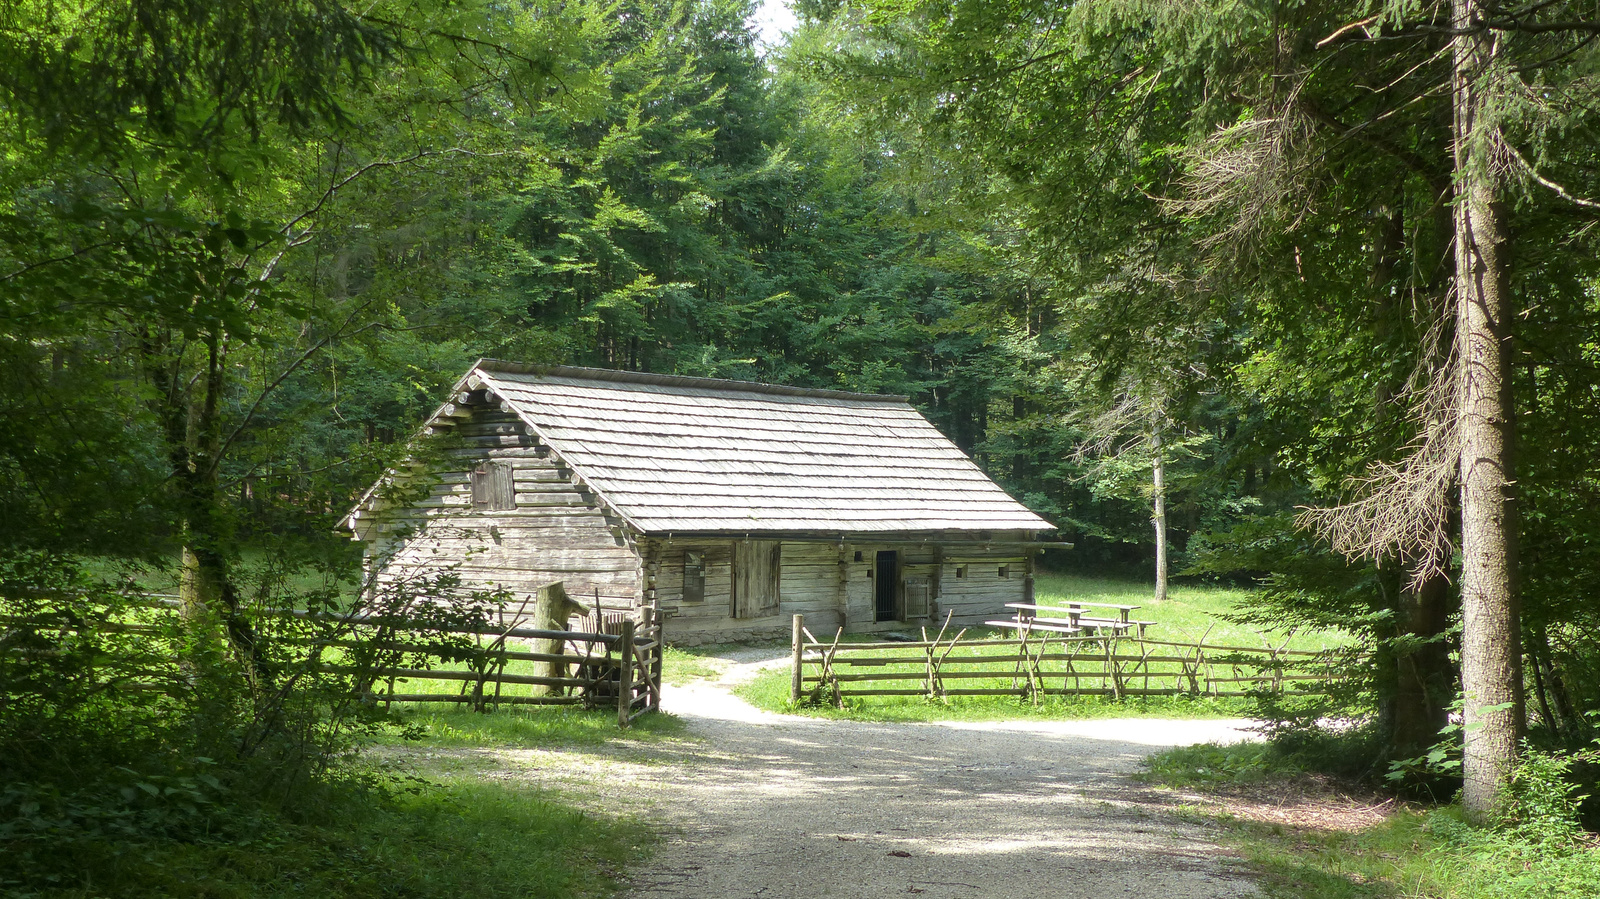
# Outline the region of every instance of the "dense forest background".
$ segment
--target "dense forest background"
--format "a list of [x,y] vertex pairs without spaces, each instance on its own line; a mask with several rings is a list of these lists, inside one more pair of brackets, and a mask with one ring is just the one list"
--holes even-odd
[[[1077,547],[1047,563],[1150,578],[1156,565],[1155,470],[1176,574],[1260,584],[1260,623],[1351,628],[1376,654],[1364,681],[1378,721],[1372,759],[1416,758],[1437,741],[1458,682],[1460,526],[1440,373],[1452,370],[1453,185],[1449,40],[1438,4],[1192,4],[801,0],[787,45],[757,47],[741,0],[377,3],[359,12],[330,0],[159,3],[11,4],[0,23],[0,575],[16,596],[80,575],[171,573],[230,613],[298,567],[353,578],[359,555],[333,528],[355,496],[401,457],[415,428],[475,358],[586,365],[909,395],[936,425]],[[1515,422],[1518,631],[1533,741],[1550,748],[1586,745],[1599,699],[1600,469],[1600,260],[1592,8],[1543,3],[1497,9],[1487,28],[1510,40],[1494,103],[1497,209],[1514,238],[1506,418]]]
[[[494,32],[492,50],[446,36],[423,58],[390,47],[361,77],[382,83],[326,86],[339,120],[297,124],[280,109],[253,110],[249,137],[181,120],[203,112],[175,108],[174,134],[62,135],[62,114],[30,122],[10,108],[20,164],[8,167],[5,467],[3,506],[16,545],[167,559],[180,535],[172,512],[167,425],[175,407],[214,406],[216,482],[239,540],[325,537],[355,495],[379,475],[453,380],[480,356],[906,394],[1003,484],[1080,543],[1072,564],[1150,566],[1146,462],[1131,457],[1114,466],[1074,453],[1143,359],[1127,351],[1152,336],[1186,357],[1170,391],[1190,408],[1173,426],[1172,525],[1177,545],[1259,506],[1304,498],[1304,482],[1253,436],[1273,427],[1259,395],[1222,388],[1204,355],[1225,359],[1242,335],[1136,325],[1093,335],[1076,304],[1094,305],[1031,240],[1017,209],[962,205],[979,173],[955,169],[908,128],[838,99],[794,50],[761,53],[745,26],[748,3],[640,4],[619,15],[566,5],[500,21],[451,22]],[[158,130],[142,109],[84,109],[96,127]],[[172,283],[182,262],[210,267],[197,283]],[[11,90],[63,90],[54,83],[18,84],[36,73],[12,70]],[[208,303],[192,295],[213,288],[226,296]]]

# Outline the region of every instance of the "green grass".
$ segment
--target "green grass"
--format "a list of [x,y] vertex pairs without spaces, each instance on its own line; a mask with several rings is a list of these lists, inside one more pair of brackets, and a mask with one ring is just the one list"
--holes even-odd
[[1263,892],[1273,899],[1389,899],[1393,897],[1426,897],[1430,899],[1573,899],[1600,896],[1600,849],[1593,846],[1539,846],[1465,824],[1454,807],[1427,812],[1404,809],[1383,823],[1355,833],[1329,832],[1241,821],[1221,814],[1204,816],[1223,826],[1224,838],[1260,873]]
[[667,647],[663,657],[663,681],[669,685],[682,686],[697,680],[719,678],[728,665],[717,659],[717,655],[729,647],[722,645],[692,647]]
[[[1223,811],[1183,809],[1184,815],[1220,825],[1223,837],[1260,873],[1263,892],[1274,899],[1388,899],[1408,896],[1435,899],[1553,899],[1600,896],[1600,845],[1551,840],[1544,843],[1466,824],[1455,806],[1432,809],[1404,808],[1379,824],[1354,832],[1338,832],[1240,820]],[[1269,744],[1238,744],[1229,746],[1204,745],[1167,750],[1150,758],[1145,780],[1203,793],[1244,785],[1267,786],[1305,775],[1299,762]]]
[[1201,744],[1167,750],[1146,760],[1146,771],[1140,779],[1175,787],[1202,790],[1226,786],[1258,784],[1270,780],[1297,776],[1306,773],[1302,766],[1282,753],[1271,743],[1252,742],[1227,745]]
[[[737,691],[748,701],[761,708],[817,716],[883,721],[978,720],[1138,717],[1204,718],[1248,716],[1256,706],[1248,699],[1208,697],[1130,697],[1120,700],[1097,696],[1049,697],[1036,704],[1010,696],[961,696],[933,701],[917,696],[850,697],[844,709],[823,705],[792,705],[789,699],[790,673],[786,668],[766,671]],[[1160,606],[1148,601],[1152,588],[1144,584],[1042,572],[1036,580],[1036,602],[1041,605],[1087,602],[1139,605],[1132,617],[1155,622],[1147,632],[1148,639],[1190,643],[1204,639],[1205,644],[1251,648],[1282,647],[1316,652],[1345,644],[1350,637],[1340,632],[1261,633],[1223,619],[1250,599],[1250,591],[1206,586],[1175,586]],[[969,628],[965,640],[978,641],[963,653],[1004,655],[1016,652],[1012,632],[986,628]],[[1013,681],[1008,677],[964,680],[967,687],[1010,687]],[[918,672],[921,664],[886,665],[872,672]],[[870,642],[880,639],[872,635],[845,635],[845,642]],[[915,688],[915,680],[897,685]]]
[[540,897],[544,899],[597,899],[615,894],[617,872],[648,850],[651,835],[639,823],[574,810],[554,795],[527,788],[485,784],[424,785],[392,799],[350,797],[318,811],[313,820],[294,822],[270,815],[226,823],[225,831],[197,839],[131,838],[81,834],[38,848],[35,858],[22,855],[28,847],[0,843],[0,893],[46,897],[206,897],[210,899],[270,899],[314,896],[329,899],[456,899],[460,897]]
[[403,711],[404,718],[411,731],[407,738],[392,737],[384,739],[386,743],[415,742],[445,746],[519,747],[524,748],[590,746],[621,742],[644,744],[682,736],[685,730],[681,719],[668,713],[658,712],[642,716],[625,730],[618,728],[615,711],[606,709],[585,710],[575,707],[501,707],[489,713],[480,713],[458,708],[414,704]]
[[1223,620],[1223,616],[1248,603],[1252,591],[1207,585],[1174,584],[1169,587],[1168,599],[1159,605],[1152,604],[1153,585],[1139,582],[1086,577],[1068,574],[1041,572],[1036,577],[1035,602],[1043,606],[1071,601],[1141,605],[1131,617],[1157,622],[1147,633],[1148,638],[1181,642],[1204,641],[1208,644],[1259,647],[1267,645],[1314,651],[1329,649],[1346,644],[1350,636],[1337,631],[1295,632],[1261,631]]

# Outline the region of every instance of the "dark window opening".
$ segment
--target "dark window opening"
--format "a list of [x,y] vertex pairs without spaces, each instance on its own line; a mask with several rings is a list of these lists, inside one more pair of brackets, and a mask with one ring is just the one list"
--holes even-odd
[[956,567],[956,578],[966,578],[967,576],[968,567],[964,565]]
[[686,602],[703,602],[705,594],[705,578],[704,555],[698,552],[684,552],[684,569],[682,599]]
[[864,561],[863,552],[861,551],[856,551],[854,554],[854,561],[858,563]]
[[1010,570],[1010,565],[1003,565],[998,567],[998,576],[1001,578],[1009,578]]
[[897,578],[898,560],[896,551],[881,551],[876,554],[875,567],[879,575],[875,580],[875,621],[880,622],[900,619],[900,615],[897,591]]

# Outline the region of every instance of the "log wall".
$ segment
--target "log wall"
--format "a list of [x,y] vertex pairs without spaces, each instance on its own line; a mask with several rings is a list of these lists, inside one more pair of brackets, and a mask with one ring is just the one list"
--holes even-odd
[[[955,625],[977,624],[1005,611],[1006,602],[1031,602],[1031,571],[1027,552],[1018,545],[985,548],[980,545],[904,545],[815,541],[785,541],[782,545],[781,601],[778,613],[762,618],[734,618],[730,591],[734,540],[662,539],[645,541],[642,550],[652,577],[657,603],[668,620],[669,641],[683,645],[786,637],[793,613],[803,614],[813,634],[831,634],[840,626],[853,633],[893,630],[943,622],[946,612],[953,612]],[[928,615],[884,622],[875,621],[876,554],[882,549],[899,552],[899,578],[927,578],[930,588]],[[705,586],[703,602],[688,602],[682,597],[686,553],[699,553],[704,560]],[[1000,577],[1000,566],[1007,566],[1007,577]]]
[[[445,463],[429,474],[428,488],[412,487],[417,496],[404,505],[375,511],[367,528],[369,561],[380,566],[380,580],[455,570],[466,587],[509,589],[530,608],[538,589],[560,580],[574,600],[591,608],[597,600],[608,609],[637,608],[641,597],[643,578],[640,558],[631,542],[612,526],[595,498],[575,485],[570,471],[536,442],[514,415],[478,407],[446,437]],[[516,508],[496,511],[473,508],[470,470],[485,458],[511,463]]]

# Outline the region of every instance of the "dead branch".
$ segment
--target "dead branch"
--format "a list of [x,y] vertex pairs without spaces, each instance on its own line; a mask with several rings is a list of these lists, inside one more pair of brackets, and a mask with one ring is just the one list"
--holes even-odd
[[1226,214],[1232,220],[1202,242],[1209,249],[1240,245],[1271,228],[1292,230],[1304,215],[1304,209],[1291,213],[1284,204],[1306,196],[1307,148],[1311,146],[1312,123],[1296,105],[1297,88],[1280,106],[1277,114],[1254,118],[1219,130],[1199,147],[1187,154],[1182,199],[1165,201],[1169,209],[1181,215],[1204,216]]
[[[1436,575],[1443,575],[1451,555],[1450,498],[1459,466],[1460,438],[1457,419],[1458,395],[1455,350],[1441,356],[1423,359],[1401,399],[1409,399],[1418,435],[1399,462],[1380,461],[1371,465],[1365,475],[1347,482],[1354,499],[1336,506],[1303,508],[1296,520],[1297,527],[1314,532],[1348,559],[1397,560],[1410,570],[1413,587]],[[1440,346],[1445,320],[1435,320],[1425,346]]]

